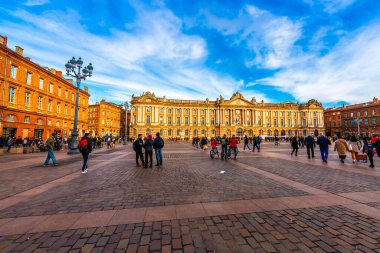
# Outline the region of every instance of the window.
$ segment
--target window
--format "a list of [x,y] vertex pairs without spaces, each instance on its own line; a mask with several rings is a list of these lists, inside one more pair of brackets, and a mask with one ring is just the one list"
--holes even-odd
[[151,107],[147,107],[146,110],[147,112],[151,112]]
[[204,109],[201,111],[203,115],[204,113],[205,115],[205,110]]
[[25,92],[25,106],[29,107],[30,105],[30,93],[29,92]]
[[179,114],[181,113],[181,109],[176,109],[176,113]]
[[32,74],[29,72],[27,72],[26,75],[26,84],[30,85],[31,83]]
[[360,117],[360,112],[357,112],[357,117]]
[[366,111],[364,111],[364,116],[367,116],[368,114],[368,112]]
[[211,114],[214,115],[215,114],[215,110],[211,110]]
[[71,98],[71,99],[74,103],[74,93],[72,93]]
[[282,118],[280,121],[280,125],[283,126],[284,126],[284,120]]
[[25,116],[24,119],[24,123],[30,123],[30,117],[29,116]]
[[202,117],[201,120],[201,124],[204,125],[205,125],[205,118]]
[[350,124],[352,125],[350,126],[354,126],[355,124],[354,120],[351,120]]
[[376,117],[372,117],[372,125],[376,125]]
[[176,124],[179,125],[180,125],[180,117],[177,117],[176,120]]
[[68,115],[68,107],[69,106],[65,105],[64,112],[65,115]]
[[50,120],[48,120],[47,123],[47,125],[51,126],[52,125],[52,121]]
[[148,114],[146,117],[146,123],[149,124],[150,124],[150,116]]
[[189,118],[187,117],[185,117],[185,125],[189,125]]
[[61,114],[59,113],[61,113],[61,108],[60,103],[57,103],[57,113]]
[[261,123],[261,119],[258,119],[258,124],[260,127]]
[[66,90],[65,93],[65,98],[68,99],[68,90]]
[[164,113],[164,107],[161,107],[160,109],[160,113]]
[[376,114],[375,110],[372,110],[372,115],[375,115]]
[[225,122],[226,125],[229,125],[229,119],[230,118],[226,117]]
[[168,108],[168,113],[171,114],[172,112],[172,108]]
[[313,116],[316,116],[316,112],[313,112]]
[[305,112],[302,112],[302,115],[303,117],[307,115],[306,114]]
[[189,114],[189,109],[185,109],[185,114]]
[[353,117],[354,115],[354,113],[352,111],[350,114],[350,117]]
[[39,89],[43,90],[44,88],[44,80],[45,79],[41,78],[39,80]]
[[211,120],[211,125],[215,125],[215,119],[213,117]]
[[172,117],[170,115],[168,118],[168,124],[171,125],[172,123]]
[[168,135],[171,136],[172,136],[172,129],[169,129],[168,131]]
[[274,119],[274,126],[277,126],[277,119]]
[[195,116],[193,119],[193,125],[196,125],[197,123],[197,118]]
[[369,122],[368,118],[365,118],[364,121],[364,125],[368,125],[369,123]]
[[177,128],[176,135],[179,136],[180,136],[180,132],[182,132],[178,129]]
[[289,118],[287,121],[287,126],[290,126],[291,122]]
[[74,115],[74,109],[75,108],[71,107],[70,115]]
[[17,67],[13,65],[11,65],[11,69],[10,76],[11,78],[16,79],[17,73]]
[[48,105],[48,112],[51,112],[52,110],[52,100],[49,100]]
[[193,114],[197,114],[197,109],[193,109]]
[[163,117],[161,115],[159,119],[161,126],[163,123]]
[[10,122],[14,122],[15,120],[15,115],[11,114],[7,115],[7,121]]
[[313,126],[316,127],[317,125],[317,120],[315,118],[313,121]]
[[105,123],[104,119],[102,119],[102,125],[106,124]]
[[42,110],[42,98],[40,95],[38,98],[38,109],[41,110]]
[[37,119],[37,124],[40,125],[42,125],[42,119],[40,118]]
[[49,92],[52,93],[53,93],[54,89],[53,91],[53,85],[51,82],[49,85]]
[[58,120],[56,123],[57,128],[58,127],[60,126],[60,122]]
[[58,87],[58,96],[61,96],[61,87]]
[[12,87],[10,87],[9,90],[9,103],[13,103],[11,104],[15,103],[15,93],[16,89]]
[[306,125],[306,120],[304,118],[302,121],[302,126],[305,127]]
[[189,136],[189,130],[185,130],[185,136]]
[[163,136],[163,129],[160,129],[160,136]]

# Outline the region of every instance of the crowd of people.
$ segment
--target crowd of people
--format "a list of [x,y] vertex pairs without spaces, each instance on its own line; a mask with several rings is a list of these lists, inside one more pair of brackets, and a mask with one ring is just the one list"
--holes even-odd
[[[149,133],[144,139],[140,133],[137,139],[133,141],[132,147],[135,153],[136,157],[136,167],[152,168],[153,160],[153,151],[155,152],[156,162],[156,166],[158,167],[163,165],[163,161],[162,150],[165,144],[163,139],[160,137],[160,133],[156,133],[156,136],[153,140],[153,136]],[[145,158],[144,160],[143,150],[145,154]],[[139,162],[140,159],[141,165]]]

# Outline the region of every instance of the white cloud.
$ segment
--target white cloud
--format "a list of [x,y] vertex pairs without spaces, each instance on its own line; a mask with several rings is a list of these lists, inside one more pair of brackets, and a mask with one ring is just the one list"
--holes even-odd
[[279,72],[275,75],[266,79],[258,80],[258,83],[276,86],[283,91],[291,93],[297,99],[304,101],[313,97],[319,100],[328,102],[347,101],[352,103],[356,103],[370,100],[372,96],[380,96],[379,86],[380,74],[379,68],[380,64],[380,29],[380,23],[370,25],[342,38],[325,56],[321,57],[314,55],[309,55],[309,60],[294,64]]
[[246,66],[250,67],[254,66],[271,69],[280,68],[289,64],[293,55],[297,54],[300,49],[294,43],[300,39],[302,32],[302,24],[298,21],[291,21],[288,17],[280,16],[276,16],[269,12],[250,5],[249,5],[240,11],[237,17],[233,19],[228,19],[217,17],[207,12],[203,12],[206,18],[207,25],[217,30],[225,36],[229,36],[233,37],[233,44],[245,43],[247,47],[251,52],[246,58]]
[[137,8],[136,18],[132,23],[126,24],[127,30],[111,30],[111,35],[106,37],[92,34],[81,24],[81,18],[77,12],[70,10],[66,12],[56,11],[48,11],[38,15],[20,9],[9,13],[22,20],[28,24],[19,24],[6,21],[0,23],[1,29],[9,38],[9,44],[17,44],[23,47],[25,55],[29,56],[41,65],[62,69],[67,60],[74,56],[81,56],[86,65],[90,60],[94,66],[94,76],[84,82],[88,84],[91,94],[91,84],[104,88],[104,96],[108,95],[114,99],[126,100],[125,94],[139,94],[145,91],[154,91],[156,95],[177,98],[191,99],[200,98],[217,98],[220,94],[229,96],[241,87],[239,83],[230,76],[217,73],[203,65],[208,53],[203,37],[182,33],[182,21],[167,9],[162,8],[149,11]]
[[313,7],[318,7],[318,5],[321,5],[324,11],[330,14],[333,14],[345,9],[346,8],[356,2],[356,0],[304,0],[304,2],[305,2]]
[[44,5],[50,2],[50,0],[27,0],[24,4],[24,5],[29,6],[35,6]]

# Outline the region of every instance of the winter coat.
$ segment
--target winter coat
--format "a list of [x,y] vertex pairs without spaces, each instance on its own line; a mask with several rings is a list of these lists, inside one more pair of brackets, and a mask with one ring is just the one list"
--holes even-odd
[[335,142],[334,147],[334,151],[337,151],[338,153],[338,155],[346,155],[347,152],[349,147],[348,146],[347,142],[343,139],[339,139]]
[[361,148],[361,142],[359,141],[355,142],[351,142],[350,140],[349,145],[351,145],[352,150],[350,151],[354,152],[358,152],[356,153],[360,152]]
[[153,151],[153,140],[145,140],[143,147],[144,147],[145,151]]

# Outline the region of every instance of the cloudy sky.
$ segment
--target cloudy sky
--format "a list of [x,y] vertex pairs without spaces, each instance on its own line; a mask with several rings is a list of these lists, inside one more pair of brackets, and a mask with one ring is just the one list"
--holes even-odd
[[8,36],[8,46],[12,48],[17,44],[24,48],[24,54],[41,65],[63,70],[66,62],[73,56],[81,56],[85,63],[92,62],[95,75],[83,83],[89,87],[92,103],[103,98],[118,103],[130,99],[132,94],[138,95],[145,91],[153,91],[159,96],[188,99],[214,99],[220,95],[229,98],[233,92],[239,91],[249,100],[254,96],[259,100],[278,102],[289,100],[303,102],[315,97],[327,106],[368,101],[374,96],[380,96],[380,0],[374,0],[223,0],[190,0],[155,1],[119,0],[0,0],[0,34]]

